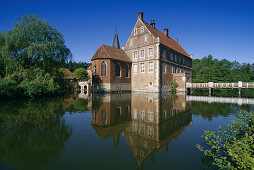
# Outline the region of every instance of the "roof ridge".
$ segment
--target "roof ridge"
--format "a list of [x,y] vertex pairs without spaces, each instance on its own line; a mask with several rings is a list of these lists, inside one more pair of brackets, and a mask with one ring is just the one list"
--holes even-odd
[[103,44],[102,44],[104,49],[106,52],[108,56],[109,57],[110,57],[109,53],[107,51],[104,46],[107,46]]

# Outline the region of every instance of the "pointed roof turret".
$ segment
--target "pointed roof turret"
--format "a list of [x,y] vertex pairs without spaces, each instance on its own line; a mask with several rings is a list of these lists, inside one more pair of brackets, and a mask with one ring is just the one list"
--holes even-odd
[[120,46],[118,37],[117,32],[117,28],[116,30],[113,43],[112,47],[117,48],[121,49],[120,48]]

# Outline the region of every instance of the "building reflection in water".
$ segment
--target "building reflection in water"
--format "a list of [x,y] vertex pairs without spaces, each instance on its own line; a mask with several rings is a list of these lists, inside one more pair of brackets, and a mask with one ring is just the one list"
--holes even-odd
[[115,149],[117,150],[120,134],[125,137],[128,144],[133,153],[133,154],[137,161],[138,169],[142,169],[144,160],[148,158],[154,159],[154,154],[161,149],[168,151],[168,145],[172,139],[177,138],[185,128],[185,127],[192,124],[191,106],[190,102],[186,102],[186,95],[171,96],[168,94],[153,94],[128,93],[124,94],[116,94],[94,95],[92,101],[92,125],[98,136],[103,139],[108,138],[112,136]]

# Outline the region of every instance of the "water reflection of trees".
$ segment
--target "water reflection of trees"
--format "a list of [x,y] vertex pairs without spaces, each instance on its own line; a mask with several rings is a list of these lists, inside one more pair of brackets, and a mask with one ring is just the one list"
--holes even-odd
[[186,102],[184,95],[180,96],[176,96],[153,94],[137,94],[134,93],[130,94],[115,94],[100,96],[96,96],[96,108],[93,107],[92,116],[92,125],[98,136],[103,139],[112,137],[115,149],[117,150],[120,133],[124,136],[137,161],[137,168],[142,170],[144,161],[149,158],[153,161],[155,153],[162,149],[167,152],[170,141],[178,137],[183,131],[187,125],[191,124],[192,117],[191,114],[191,107],[190,103]]
[[240,111],[240,110],[244,110],[249,112],[252,109],[250,105],[244,105],[240,106],[236,104],[220,103],[212,103],[200,102],[192,101],[192,113],[195,115],[200,115],[204,118],[211,120],[215,117],[221,116],[226,117],[233,113],[236,113]]
[[12,165],[18,169],[47,169],[49,165],[58,160],[64,150],[64,144],[72,134],[72,130],[70,126],[66,125],[65,120],[63,116],[66,111],[71,112],[85,110],[87,109],[87,100],[79,100],[74,97],[65,98],[61,97],[59,98],[52,98],[32,100],[16,100],[5,102],[4,101],[0,102],[0,157],[7,163]]

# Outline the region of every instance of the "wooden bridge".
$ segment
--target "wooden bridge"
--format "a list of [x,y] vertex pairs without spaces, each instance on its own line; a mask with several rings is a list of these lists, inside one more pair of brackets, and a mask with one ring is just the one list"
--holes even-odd
[[241,89],[254,89],[254,82],[244,82],[240,81],[236,83],[216,83],[212,82],[204,83],[193,83],[187,82],[186,84],[186,88],[188,89],[192,89],[196,88],[200,89],[204,88],[209,89],[209,95],[210,97],[212,93],[212,89],[238,89],[239,91],[239,96],[241,96]]
[[186,96],[186,101],[197,101],[201,102],[216,103],[229,103],[241,105],[244,104],[250,104],[254,105],[254,98],[240,98],[232,97],[234,98],[230,97],[216,97],[200,96]]

